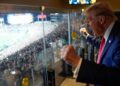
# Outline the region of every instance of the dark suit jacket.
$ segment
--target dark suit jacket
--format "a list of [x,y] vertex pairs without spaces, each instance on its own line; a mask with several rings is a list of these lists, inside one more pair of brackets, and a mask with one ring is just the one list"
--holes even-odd
[[78,82],[85,82],[89,83],[98,84],[102,86],[120,86],[120,22],[116,21],[115,24],[112,29],[105,46],[103,51],[101,59],[100,64],[98,64],[85,60],[83,60],[81,65],[77,79]]

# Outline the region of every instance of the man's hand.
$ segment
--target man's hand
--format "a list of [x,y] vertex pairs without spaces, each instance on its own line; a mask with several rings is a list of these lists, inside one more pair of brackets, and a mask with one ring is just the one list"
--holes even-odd
[[86,38],[89,34],[86,29],[87,28],[81,28],[80,31],[81,34]]
[[75,53],[75,50],[73,46],[71,45],[68,45],[64,46],[61,50],[61,58],[72,65],[72,66],[77,67],[78,64],[80,60],[80,57],[76,55],[78,54]]

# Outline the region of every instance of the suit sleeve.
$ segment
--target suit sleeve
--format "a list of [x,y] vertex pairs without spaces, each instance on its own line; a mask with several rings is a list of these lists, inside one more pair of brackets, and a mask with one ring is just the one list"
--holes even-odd
[[116,68],[109,68],[103,65],[98,64],[85,60],[83,60],[79,71],[78,76],[76,80],[79,82],[83,82],[87,83],[85,82],[95,84],[99,84],[103,86],[103,85],[108,86],[120,86],[120,70]]

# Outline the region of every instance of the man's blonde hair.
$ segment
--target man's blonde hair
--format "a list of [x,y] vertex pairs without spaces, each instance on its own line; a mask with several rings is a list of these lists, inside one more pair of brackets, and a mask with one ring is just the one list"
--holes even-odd
[[101,15],[110,17],[114,20],[118,19],[117,18],[112,10],[112,9],[108,2],[97,2],[95,3],[86,9],[86,12],[89,12],[87,13],[92,12],[94,16],[98,16]]

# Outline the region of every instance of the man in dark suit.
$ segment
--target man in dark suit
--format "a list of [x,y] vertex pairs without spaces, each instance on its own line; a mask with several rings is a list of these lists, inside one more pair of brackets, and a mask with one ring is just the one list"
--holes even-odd
[[75,67],[75,73],[74,71],[75,76],[74,76],[78,82],[82,82],[96,84],[94,85],[101,86],[120,86],[120,22],[119,22],[109,6],[109,4],[105,2],[97,2],[86,9],[86,22],[91,28],[94,33],[94,37],[95,35],[97,37],[102,36],[102,39],[100,45],[97,62],[96,63],[86,60],[83,59],[76,55],[75,50],[72,45],[68,45],[64,46],[61,50],[61,56],[65,61],[69,63],[74,67]]

